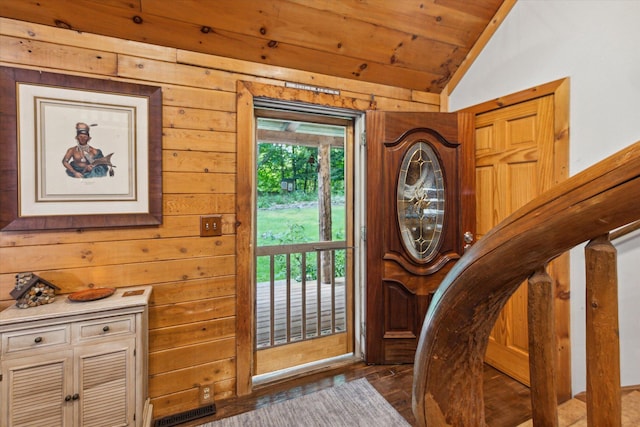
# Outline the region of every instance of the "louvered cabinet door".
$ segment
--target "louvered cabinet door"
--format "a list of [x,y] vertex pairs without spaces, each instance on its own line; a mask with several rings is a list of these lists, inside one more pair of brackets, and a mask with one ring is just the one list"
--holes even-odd
[[72,427],[73,354],[73,350],[65,350],[29,357],[15,357],[2,362],[2,380],[0,384],[2,390],[0,426],[7,427],[29,426],[34,427]]
[[103,342],[99,344],[87,345],[76,348],[75,359],[77,383],[75,387],[79,394],[76,407],[76,425],[86,427],[101,427],[134,426],[135,392],[135,361],[134,357],[135,337],[131,336],[114,341]]

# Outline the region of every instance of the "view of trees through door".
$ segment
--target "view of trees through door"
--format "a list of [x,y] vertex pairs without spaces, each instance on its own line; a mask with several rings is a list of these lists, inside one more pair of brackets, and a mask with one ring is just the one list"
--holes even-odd
[[349,250],[351,237],[349,214],[351,210],[346,148],[351,130],[350,120],[263,110],[257,110],[256,207],[256,273],[255,280],[256,320],[254,374],[260,375],[352,352],[350,332],[351,267]]

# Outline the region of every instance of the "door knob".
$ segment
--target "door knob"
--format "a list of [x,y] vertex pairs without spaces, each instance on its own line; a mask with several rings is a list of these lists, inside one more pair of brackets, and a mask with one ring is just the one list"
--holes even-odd
[[468,231],[464,233],[463,238],[465,243],[464,248],[464,250],[468,249],[471,245],[471,244],[474,240],[474,235],[472,232]]

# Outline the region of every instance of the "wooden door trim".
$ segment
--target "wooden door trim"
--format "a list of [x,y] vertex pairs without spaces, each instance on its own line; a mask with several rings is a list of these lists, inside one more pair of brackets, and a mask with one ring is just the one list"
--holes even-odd
[[236,392],[238,396],[247,395],[252,391],[252,374],[254,333],[253,329],[254,319],[254,295],[252,288],[254,267],[254,254],[252,233],[255,226],[255,216],[252,209],[256,176],[253,170],[255,151],[253,147],[255,134],[254,95],[244,83],[239,81],[237,88],[237,147],[236,210]]
[[[561,92],[567,91],[565,95],[568,95],[569,78],[563,78],[554,81],[539,85],[511,94],[493,99],[459,110],[459,112],[467,112],[477,114],[485,113],[497,109],[548,95],[561,95]],[[567,108],[568,106],[568,98],[567,100]]]
[[[460,110],[460,112],[470,112],[476,115],[549,95],[553,96],[554,124],[554,136],[553,151],[554,164],[552,165],[553,183],[557,184],[567,179],[569,175],[569,110],[570,94],[569,90],[570,78],[563,78],[557,80],[485,102]],[[571,354],[570,331],[570,313],[569,254],[567,253],[554,260],[554,267],[556,283],[555,309],[556,319],[556,332],[558,349],[557,372],[558,401],[563,402],[571,398]]]
[[274,85],[245,81],[237,81],[237,130],[236,227],[236,395],[241,396],[251,393],[254,361],[253,353],[255,340],[254,323],[254,296],[253,287],[255,248],[254,236],[255,220],[254,206],[256,178],[255,163],[255,98],[266,98],[290,102],[297,102],[337,109],[344,109],[363,112],[372,107],[370,101],[356,98],[314,92]]

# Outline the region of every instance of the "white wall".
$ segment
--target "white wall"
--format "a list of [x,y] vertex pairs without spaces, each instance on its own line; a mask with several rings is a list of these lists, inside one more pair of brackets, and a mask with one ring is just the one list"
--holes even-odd
[[[561,78],[570,77],[570,173],[575,174],[607,156],[640,139],[640,0],[519,0],[450,97],[450,110],[453,111]],[[615,242],[619,259],[618,271],[619,281],[622,385],[640,384],[640,310],[633,307],[640,302],[640,232],[636,232]],[[586,390],[585,345],[585,300],[583,247],[571,251],[571,309],[572,387],[575,394]]]

